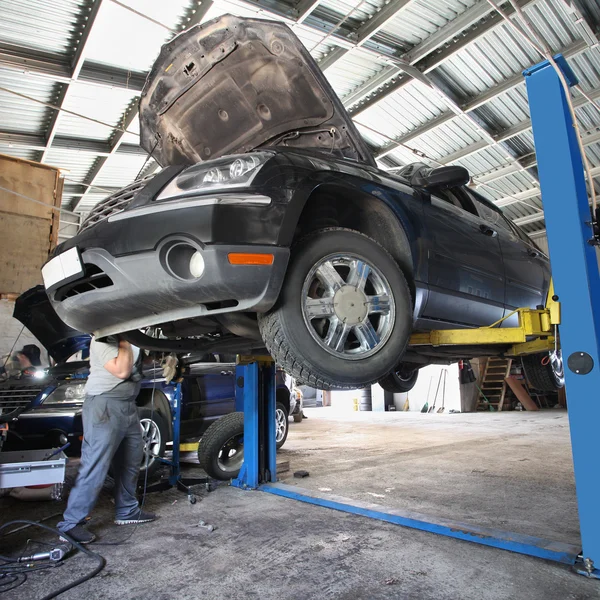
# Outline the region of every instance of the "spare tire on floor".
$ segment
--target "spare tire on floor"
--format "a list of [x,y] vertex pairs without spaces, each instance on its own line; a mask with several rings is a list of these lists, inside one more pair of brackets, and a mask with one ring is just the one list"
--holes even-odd
[[198,450],[198,457],[199,463],[209,476],[215,479],[226,481],[236,477],[239,473],[244,457],[243,447],[244,425],[244,412],[234,412],[220,418],[210,425],[201,439]]
[[[234,412],[220,418],[210,425],[201,439],[198,450],[198,459],[200,465],[210,477],[218,480],[227,481],[237,477],[244,461],[244,449],[243,445],[244,431],[244,412]],[[289,428],[288,412],[284,405],[278,402],[276,406],[276,444],[278,449],[285,443]]]

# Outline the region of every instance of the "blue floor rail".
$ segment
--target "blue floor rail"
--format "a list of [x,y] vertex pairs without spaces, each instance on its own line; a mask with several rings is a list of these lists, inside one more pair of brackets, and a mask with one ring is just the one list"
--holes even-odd
[[570,565],[574,565],[581,550],[581,546],[475,525],[421,514],[416,512],[389,508],[384,506],[332,495],[326,495],[295,486],[279,483],[259,485],[259,490],[275,495],[327,508],[371,518],[406,527],[518,553]]

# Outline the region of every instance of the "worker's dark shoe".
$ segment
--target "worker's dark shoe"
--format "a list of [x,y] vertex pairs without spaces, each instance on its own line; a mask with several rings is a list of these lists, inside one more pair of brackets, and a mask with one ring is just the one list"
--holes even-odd
[[157,519],[155,514],[140,510],[132,516],[124,519],[116,519],[114,524],[118,525],[141,524],[151,522]]
[[[96,539],[95,535],[80,525],[76,525],[76,526],[72,528],[65,532],[69,536],[74,540],[79,543],[84,545],[92,542]],[[60,539],[61,541],[70,542],[66,538],[61,537]]]

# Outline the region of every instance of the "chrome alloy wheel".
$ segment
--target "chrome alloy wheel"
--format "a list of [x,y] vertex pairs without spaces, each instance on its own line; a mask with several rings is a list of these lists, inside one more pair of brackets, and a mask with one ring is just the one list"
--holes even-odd
[[286,431],[287,425],[287,420],[288,418],[283,410],[279,409],[276,409],[276,443],[280,442],[284,439]]
[[142,460],[141,468],[145,469],[146,465],[150,466],[159,455],[161,446],[161,433],[157,423],[148,418],[144,418],[139,421],[142,429],[143,449],[144,454]]
[[393,329],[395,320],[395,306],[390,284],[379,269],[358,255],[345,253],[328,255],[315,264],[306,277],[302,289],[302,312],[305,323],[316,342],[330,354],[349,360],[356,360],[366,358],[378,352],[385,344],[389,338]]
[[561,350],[556,349],[549,353],[549,362],[551,366],[558,387],[564,386],[564,366],[563,361],[562,354]]

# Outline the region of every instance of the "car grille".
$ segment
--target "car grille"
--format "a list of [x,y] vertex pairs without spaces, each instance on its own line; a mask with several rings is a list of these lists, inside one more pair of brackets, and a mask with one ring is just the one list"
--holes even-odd
[[154,173],[136,181],[112,195],[101,201],[94,207],[82,224],[79,229],[79,233],[107,219],[111,216],[124,210],[130,203],[141,189],[147,184],[150,179],[154,177]]
[[0,413],[7,413],[19,408],[25,408],[42,392],[42,388],[27,388],[0,389]]

